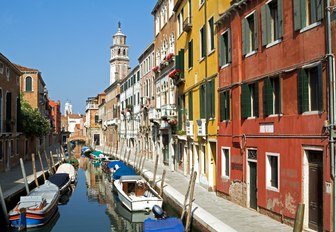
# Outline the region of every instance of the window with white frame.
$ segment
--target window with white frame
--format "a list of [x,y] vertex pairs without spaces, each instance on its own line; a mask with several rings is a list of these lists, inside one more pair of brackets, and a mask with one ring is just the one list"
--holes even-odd
[[157,11],[155,19],[155,30],[156,36],[159,32],[160,30],[159,24],[160,26],[159,19],[159,14]]
[[247,55],[250,53],[255,52],[258,48],[258,16],[256,11],[255,11],[246,16],[242,21],[242,45],[243,55]]
[[280,164],[280,154],[278,153],[272,153],[266,152],[266,188],[272,190],[278,191],[280,186],[279,184],[280,180],[279,178]]
[[205,26],[203,26],[200,30],[200,57],[201,59],[205,58],[206,52],[206,41],[205,30]]
[[175,49],[175,42],[174,33],[171,33],[169,40],[170,42],[169,49],[169,53],[174,53]]
[[280,80],[279,76],[278,76],[271,78],[266,78],[264,81],[263,94],[263,98],[264,108],[263,106],[264,112],[264,116],[279,114],[281,113],[281,101]]
[[8,81],[10,77],[10,71],[9,67],[6,67],[6,75]]
[[208,38],[209,43],[209,47],[208,49],[209,51],[207,52],[210,52],[215,49],[215,43],[214,38],[215,40],[214,22],[214,18],[212,16],[208,21],[208,34],[209,40]]
[[242,87],[241,98],[241,118],[258,117],[259,115],[259,93],[258,82],[253,82],[255,83],[248,83],[242,84],[241,89]]
[[169,7],[168,5],[169,11],[169,18],[172,16],[173,12],[174,4],[174,0],[169,0]]
[[324,1],[318,0],[295,0],[293,1],[293,5],[294,11],[293,9],[294,17],[294,30],[300,30],[308,26],[321,21],[324,17]]
[[183,31],[183,26],[184,16],[184,12],[183,7],[178,15],[178,18],[177,23],[178,23],[177,27],[178,27],[177,29],[178,35],[181,35]]
[[28,92],[33,91],[32,84],[32,77],[31,76],[27,76],[25,79],[25,91],[30,91]]
[[282,0],[271,0],[261,7],[261,15],[262,37],[262,45],[264,46],[280,39],[283,35],[283,13]]
[[317,66],[306,68],[304,68],[299,71],[298,82],[298,101],[299,113],[302,113],[312,111],[322,111],[323,109],[322,73],[322,65],[320,62]]
[[230,148],[228,148],[222,147],[221,152],[221,176],[225,178],[229,178],[230,176]]
[[222,67],[227,64],[231,63],[231,41],[231,33],[230,29],[227,29],[226,31],[222,33],[219,37],[219,63],[220,67]]

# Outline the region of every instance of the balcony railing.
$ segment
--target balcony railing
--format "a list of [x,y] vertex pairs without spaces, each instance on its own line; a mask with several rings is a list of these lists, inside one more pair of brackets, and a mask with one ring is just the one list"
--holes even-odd
[[167,104],[169,105],[165,105],[161,107],[161,118],[164,119],[169,119],[174,118],[178,115],[177,114],[176,106],[171,104]]

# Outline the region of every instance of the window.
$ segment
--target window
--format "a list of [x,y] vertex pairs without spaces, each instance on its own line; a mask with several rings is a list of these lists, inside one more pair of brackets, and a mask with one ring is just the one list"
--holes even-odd
[[308,26],[312,24],[322,20],[324,16],[324,1],[320,0],[295,0],[293,1],[294,13],[294,30],[299,30]]
[[0,133],[4,132],[3,131],[3,109],[2,111],[3,107],[3,96],[1,88],[0,91]]
[[9,67],[6,67],[6,75],[8,81],[10,77],[10,71]]
[[205,113],[205,85],[201,85],[199,90],[200,94],[200,118],[206,119],[205,118],[206,114]]
[[25,80],[25,91],[32,91],[32,78],[33,77],[27,76]]
[[205,30],[205,26],[203,26],[200,31],[200,44],[201,42],[200,46],[201,50],[200,51],[200,57],[201,59],[205,58],[206,52],[206,45]]
[[241,114],[242,118],[254,117],[258,117],[259,115],[259,111],[258,86],[258,82],[250,84],[244,84],[242,85],[241,102]]
[[215,82],[213,78],[212,80],[211,80],[207,82],[206,90],[207,95],[206,98],[207,116],[210,119],[214,119],[215,117]]
[[169,7],[169,18],[173,15],[174,1],[175,0],[169,0],[169,4],[168,9]]
[[298,103],[299,113],[303,113],[309,111],[322,111],[323,107],[322,80],[322,63],[314,67],[309,68],[300,70],[298,80]]
[[262,20],[261,24],[262,28],[262,45],[264,46],[268,44],[278,40],[279,39],[283,36],[283,21],[282,4],[282,0],[273,0],[262,6],[261,11],[261,20]]
[[180,13],[178,15],[178,27],[177,29],[178,35],[181,35],[183,31],[183,25],[184,15],[183,8],[182,8]]
[[188,67],[189,69],[193,67],[193,40],[191,40],[190,42],[189,40],[188,47]]
[[215,49],[214,44],[214,21],[213,17],[211,18],[210,18],[208,22],[209,30],[209,52],[210,52]]
[[281,97],[280,84],[280,80],[279,76],[274,78],[268,78],[264,80],[263,94],[264,112],[264,116],[266,116],[274,114],[280,114],[281,112]]
[[230,176],[230,149],[228,148],[222,148],[221,155],[221,176],[225,178],[229,178]]
[[220,35],[219,40],[219,63],[220,67],[221,67],[229,63],[231,63],[231,34],[230,29],[229,29]]
[[0,160],[4,159],[3,158],[3,143],[4,142],[0,141]]
[[279,162],[279,154],[275,153],[266,153],[266,188],[272,190],[279,190],[279,169],[280,171]]
[[6,95],[6,113],[5,111],[6,117],[6,132],[12,132],[12,94],[11,92],[7,92]]
[[221,92],[220,95],[220,121],[226,121],[230,120],[230,92],[228,89],[227,91]]
[[3,74],[4,68],[4,64],[0,62],[0,74]]
[[255,11],[249,15],[242,20],[242,41],[243,55],[247,55],[252,52],[256,51],[258,48],[258,21],[257,12]]
[[193,120],[193,106],[194,108],[193,103],[193,95],[191,90],[188,94],[188,116],[189,120]]

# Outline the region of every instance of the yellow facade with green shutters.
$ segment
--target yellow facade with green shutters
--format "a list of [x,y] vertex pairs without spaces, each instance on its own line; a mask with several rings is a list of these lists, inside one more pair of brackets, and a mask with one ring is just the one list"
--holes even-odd
[[178,92],[180,104],[179,109],[181,124],[181,130],[186,129],[187,139],[189,171],[193,168],[198,174],[198,181],[210,190],[215,190],[216,186],[216,166],[218,111],[218,98],[217,94],[218,84],[218,63],[217,38],[215,24],[219,17],[225,10],[229,8],[230,1],[210,0],[186,0],[182,1],[178,1],[175,6],[177,30],[175,52],[176,50],[176,62],[181,64],[176,66],[183,69],[184,84],[178,85]]

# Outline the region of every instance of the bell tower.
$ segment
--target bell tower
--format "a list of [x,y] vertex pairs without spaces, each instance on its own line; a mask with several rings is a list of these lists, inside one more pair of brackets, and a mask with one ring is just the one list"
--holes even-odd
[[118,29],[117,33],[113,35],[112,41],[112,45],[110,48],[110,54],[111,52],[110,61],[110,85],[114,83],[115,81],[124,79],[128,73],[130,68],[129,67],[128,47],[126,44],[126,35],[124,35],[121,31],[121,24],[122,23],[118,22]]

